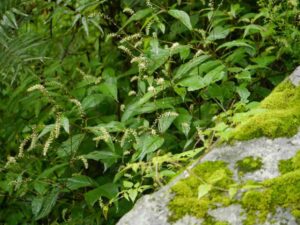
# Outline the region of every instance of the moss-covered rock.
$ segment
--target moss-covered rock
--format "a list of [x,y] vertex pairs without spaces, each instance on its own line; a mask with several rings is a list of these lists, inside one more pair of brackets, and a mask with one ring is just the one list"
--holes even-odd
[[247,113],[247,118],[239,123],[230,135],[232,139],[239,140],[247,140],[264,136],[272,138],[281,137],[285,136],[290,137],[296,134],[298,130],[300,123],[300,88],[293,85],[290,80],[286,80],[276,87],[271,94],[267,97],[260,103],[259,108],[254,110]]
[[[187,214],[199,218],[204,218],[209,216],[207,213],[209,209],[216,207],[218,205],[228,205],[230,201],[228,193],[229,186],[234,183],[232,176],[232,172],[228,168],[224,162],[220,161],[214,162],[205,162],[202,164],[200,164],[190,171],[190,175],[187,179],[180,181],[172,187],[172,191],[177,195],[173,198],[169,204],[169,209],[173,212],[170,218],[171,220],[175,221],[181,218]],[[198,196],[201,188],[201,197]]]
[[[241,205],[246,213],[246,218],[243,222],[244,225],[254,225],[264,223],[270,213],[274,213],[278,207],[283,208],[290,209],[294,216],[300,219],[300,166],[299,168],[300,151],[292,158],[284,161],[280,161],[280,165],[284,162],[291,162],[292,165],[283,169],[283,174],[278,177],[260,182],[254,182],[248,181],[247,184],[232,180],[232,173],[228,168],[224,162],[220,161],[202,163],[191,170],[189,177],[180,181],[171,188],[175,195],[168,205],[171,212],[170,221],[178,220],[187,214],[198,218],[204,219],[205,224],[216,224],[216,221],[211,219],[209,211],[218,207],[226,206],[237,203]],[[237,162],[238,165],[250,172],[261,167],[261,159],[247,157]],[[204,185],[209,187],[204,195],[199,196],[200,187]],[[233,198],[238,191],[242,196],[239,198]]]

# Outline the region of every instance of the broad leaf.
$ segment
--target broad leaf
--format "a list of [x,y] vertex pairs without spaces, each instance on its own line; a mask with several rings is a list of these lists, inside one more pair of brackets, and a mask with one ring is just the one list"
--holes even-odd
[[108,183],[106,184],[105,184],[84,194],[85,199],[87,203],[91,206],[93,206],[94,205],[96,201],[98,201],[100,197],[105,197],[109,199],[115,198],[114,197],[117,195],[118,191],[118,186],[112,183]]
[[75,190],[84,187],[94,186],[95,184],[95,183],[90,177],[81,175],[77,175],[79,176],[76,176],[69,178],[66,179],[66,185],[68,189],[73,190]]
[[[41,209],[37,215],[35,219],[36,220],[42,219],[43,218],[47,216],[51,211],[55,205],[58,198],[59,192],[59,190],[57,189],[53,189],[49,195],[45,196],[43,199],[43,203]],[[38,207],[40,207],[39,205],[35,205],[35,209],[36,211]],[[36,202],[36,204],[40,204],[40,202]]]
[[66,141],[62,143],[60,147],[59,147],[57,151],[57,155],[60,157],[64,157],[76,153],[79,148],[79,147],[85,136],[85,134],[78,134],[71,137]]
[[168,13],[172,16],[180,21],[190,30],[192,30],[193,29],[190,19],[189,15],[184,11],[180,10],[172,9],[173,10],[169,10]]

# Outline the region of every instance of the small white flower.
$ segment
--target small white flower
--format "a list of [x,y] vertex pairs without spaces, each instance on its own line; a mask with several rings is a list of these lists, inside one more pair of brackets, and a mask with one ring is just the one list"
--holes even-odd
[[157,80],[157,84],[160,85],[162,85],[164,82],[164,78],[158,78]]
[[131,96],[136,95],[136,92],[132,90],[128,93],[128,96]]
[[120,110],[123,112],[125,109],[125,105],[123,104],[120,105]]
[[149,86],[147,90],[149,92],[155,92],[155,88],[153,86]]
[[133,76],[130,80],[130,82],[132,82],[138,80],[140,78],[137,76]]

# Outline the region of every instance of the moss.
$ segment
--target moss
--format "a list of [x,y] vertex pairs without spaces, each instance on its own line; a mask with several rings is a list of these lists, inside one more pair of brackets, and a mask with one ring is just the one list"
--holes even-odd
[[[204,218],[204,225],[217,225],[226,224],[226,222],[220,221],[216,221],[208,214],[208,210],[216,208],[220,206],[227,206],[233,203],[238,203],[242,205],[246,213],[246,218],[243,225],[252,225],[264,223],[269,213],[273,213],[279,207],[290,209],[293,215],[300,220],[300,169],[299,165],[300,157],[300,151],[292,158],[281,162],[282,168],[282,174],[281,176],[258,183],[257,182],[244,184],[236,184],[232,178],[232,173],[224,162],[219,161],[202,163],[192,170],[189,177],[178,182],[172,189],[175,195],[169,204],[169,208],[172,213],[170,217],[170,221],[175,221],[186,215],[190,215],[199,218]],[[229,198],[229,189],[234,186],[240,188],[244,191],[240,200]],[[211,184],[212,188],[207,194],[198,199],[198,187],[204,184]],[[288,167],[286,162],[291,162],[292,167]],[[246,160],[247,164],[253,160],[252,158],[250,161]],[[255,169],[260,166],[254,166]]]
[[293,171],[293,168],[292,159],[287,159],[289,160],[281,160],[279,161],[279,165],[278,165],[280,173],[283,174]]
[[229,223],[225,221],[219,221],[215,220],[212,216],[206,216],[208,217],[204,220],[206,221],[203,221],[202,225],[229,225]]
[[263,165],[262,160],[262,159],[258,157],[248,156],[250,157],[246,157],[241,160],[237,161],[235,165],[236,169],[238,170],[241,175],[245,173],[253,172],[257,170],[261,169],[262,165]]
[[266,219],[269,212],[270,212],[271,202],[271,197],[264,192],[258,191],[249,191],[244,194],[244,195],[242,199],[242,205],[247,211],[247,219],[245,220],[245,224],[257,224],[262,223]]
[[[244,222],[244,224],[249,225],[254,225],[259,223],[265,221],[268,214],[274,212],[276,207],[289,208],[294,216],[299,218],[300,206],[300,170],[297,166],[298,161],[300,153],[299,150],[295,157],[291,159],[280,162],[279,167],[281,166],[282,175],[273,179],[265,180],[262,184],[264,188],[259,191],[249,191],[244,194],[242,200],[242,204],[244,208],[247,212],[247,218]],[[291,161],[292,166],[286,164]]]
[[290,172],[297,169],[300,169],[300,151],[298,151],[295,156],[295,157],[292,158],[287,160],[280,160],[278,167],[279,167],[279,171],[283,174]]
[[273,92],[260,103],[259,109],[254,110],[260,113],[246,113],[249,115],[246,120],[241,121],[231,133],[230,135],[231,139],[240,140],[247,140],[264,136],[268,137],[273,138],[284,136],[292,136],[297,133],[300,122],[300,87],[295,87],[288,79],[276,87]]
[[[172,212],[170,219],[171,221],[175,221],[181,218],[185,215],[189,215],[194,216],[198,218],[207,218],[208,216],[207,211],[216,207],[216,204],[226,205],[230,204],[230,200],[226,191],[230,185],[234,183],[232,177],[232,173],[227,167],[226,163],[219,161],[214,162],[205,162],[195,167],[190,173],[191,175],[187,178],[178,182],[177,184],[172,187],[172,191],[175,193],[176,197],[172,199],[169,204],[169,208]],[[198,196],[198,187],[204,184],[210,184],[214,187],[204,196],[199,199]]]

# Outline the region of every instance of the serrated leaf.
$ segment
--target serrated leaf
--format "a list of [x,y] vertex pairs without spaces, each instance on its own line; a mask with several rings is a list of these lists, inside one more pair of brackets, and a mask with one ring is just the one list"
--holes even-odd
[[184,11],[180,10],[173,9],[168,11],[169,15],[170,15],[182,22],[189,30],[192,30],[193,29],[190,19],[189,15]]

